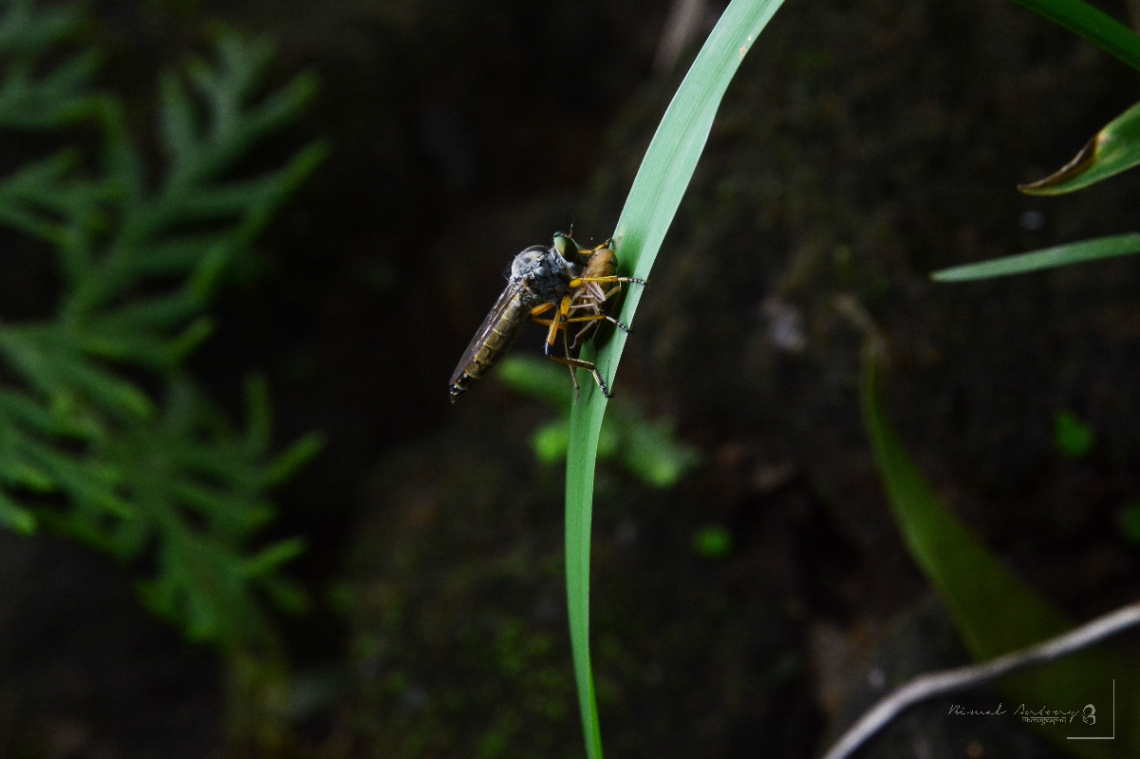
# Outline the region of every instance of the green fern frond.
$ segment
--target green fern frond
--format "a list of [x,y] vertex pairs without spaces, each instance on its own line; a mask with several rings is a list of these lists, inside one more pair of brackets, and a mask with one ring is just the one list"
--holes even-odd
[[155,556],[155,576],[139,584],[142,597],[155,612],[182,626],[189,637],[236,651],[266,631],[261,594],[294,609],[303,606],[303,593],[280,576],[281,567],[304,549],[297,538],[261,547],[256,534],[276,514],[267,492],[316,453],[320,440],[308,436],[280,454],[273,455],[268,395],[262,382],[249,385],[249,427],[237,431],[182,372],[183,361],[213,329],[207,308],[231,267],[251,259],[254,239],[325,155],[323,146],[310,144],[277,169],[252,177],[235,174],[235,164],[258,141],[296,116],[314,92],[312,79],[304,76],[268,96],[258,95],[271,52],[267,44],[226,34],[218,38],[214,63],[195,62],[182,77],[168,76],[161,82],[159,124],[166,165],[154,171],[132,137],[117,99],[89,89],[96,56],[82,52],[50,68],[41,59],[72,35],[83,19],[69,9],[46,11],[17,0],[0,5],[0,62],[8,62],[0,88],[0,129],[43,129],[83,116],[101,130],[101,151],[87,160],[73,147],[33,162],[0,179],[0,225],[47,245],[60,264],[62,293],[52,318],[0,325],[0,525],[26,534],[40,523],[126,560]]

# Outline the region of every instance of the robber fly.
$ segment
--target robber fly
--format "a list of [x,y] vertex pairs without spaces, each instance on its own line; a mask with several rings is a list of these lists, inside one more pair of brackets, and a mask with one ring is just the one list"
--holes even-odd
[[[606,312],[614,296],[622,290],[622,283],[648,284],[645,280],[617,275],[617,260],[612,239],[594,248],[579,251],[579,257],[585,260],[579,276],[570,282],[574,289],[562,298],[555,316],[549,320],[536,320],[549,325],[545,351],[546,357],[569,366],[576,397],[579,391],[575,368],[581,368],[590,371],[600,390],[608,398],[613,396],[595,364],[572,356],[570,351],[579,349],[588,335],[605,319],[624,332],[629,333],[630,328]],[[562,333],[564,355],[560,357],[552,354],[553,345],[558,332]],[[568,334],[575,327],[579,328],[571,344]]]
[[[645,284],[643,280],[617,276],[611,240],[593,249],[581,250],[569,234],[555,233],[552,247],[530,246],[517,255],[508,270],[508,283],[468,346],[450,380],[451,403],[475,380],[480,378],[511,346],[528,318],[549,327],[545,354],[553,360],[571,367],[574,386],[578,388],[573,368],[583,368],[591,372],[605,396],[610,398],[610,391],[593,363],[571,357],[566,332],[569,324],[585,323],[573,341],[575,347],[598,321],[607,319],[628,333],[629,328],[604,313],[604,302],[626,281]],[[563,334],[565,357],[552,355],[551,348],[560,330]],[[556,313],[550,318],[539,318],[552,309]]]
[[549,248],[539,245],[529,247],[518,253],[509,268],[507,285],[467,347],[450,380],[451,403],[475,380],[479,379],[510,348],[527,318],[554,308],[577,285],[571,285],[583,267],[576,244],[567,245],[570,236],[555,234],[553,245]]

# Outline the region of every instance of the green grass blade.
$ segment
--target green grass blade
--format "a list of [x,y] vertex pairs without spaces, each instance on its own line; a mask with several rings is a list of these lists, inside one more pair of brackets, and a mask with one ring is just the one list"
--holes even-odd
[[1140,72],[1140,38],[1128,28],[1107,15],[1081,0],[1013,0],[1018,4],[1047,18],[1071,31]]
[[[946,508],[911,460],[884,411],[880,382],[881,342],[871,336],[864,352],[861,403],[866,427],[894,516],[910,553],[938,593],[974,659],[987,660],[1061,634],[1073,625],[1056,609],[1003,566],[971,532]],[[1082,705],[1091,701],[1106,714],[1110,713],[1109,689],[1114,681],[1119,704],[1129,704],[1122,713],[1112,752],[1093,741],[1067,741],[1065,735],[1105,735],[1066,727],[1067,733],[1041,728],[1044,735],[1081,757],[1137,756],[1140,749],[1140,727],[1131,718],[1140,689],[1140,668],[1135,660],[1109,649],[1099,648],[1079,652],[998,681],[997,688],[1014,703],[1038,709],[1041,703]]]
[[949,282],[986,279],[1029,272],[1140,252],[1140,233],[1129,233],[1121,235],[1101,238],[1058,246],[1046,249],[940,270],[931,275],[935,281]]
[[877,340],[870,338],[864,353],[861,398],[864,420],[893,512],[911,554],[938,591],[956,621],[977,619],[963,631],[968,647],[974,655],[987,659],[1062,633],[1071,626],[1067,620],[1038,598],[1000,565],[977,539],[946,509],[917,469],[893,429],[883,409]]
[[1070,162],[1053,174],[1041,180],[1018,186],[1019,190],[1030,195],[1057,195],[1081,189],[1140,164],[1140,104],[1136,104],[1101,129]]
[[[722,96],[744,56],[783,0],[732,0],[708,38],[670,104],[645,155],[614,233],[615,248],[622,261],[622,273],[647,278],[706,142]],[[582,397],[571,413],[567,473],[566,516],[566,559],[570,626],[574,662],[588,755],[593,759],[603,756],[589,655],[589,567],[594,465],[606,400],[589,378],[582,378]],[[598,367],[611,383],[627,337],[619,330],[596,357]],[[643,288],[629,288],[618,319],[630,325]],[[592,356],[588,345],[585,358]]]

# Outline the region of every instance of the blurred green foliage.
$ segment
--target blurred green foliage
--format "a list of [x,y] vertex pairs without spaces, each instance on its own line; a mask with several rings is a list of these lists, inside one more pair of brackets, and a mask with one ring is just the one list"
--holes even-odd
[[[212,331],[207,309],[228,272],[253,260],[253,240],[325,153],[322,145],[310,144],[277,169],[251,177],[235,175],[234,167],[259,140],[293,120],[315,89],[312,77],[302,76],[268,96],[256,96],[271,52],[266,44],[220,34],[213,62],[195,61],[182,74],[161,77],[158,140],[166,159],[156,167],[129,132],[121,100],[90,88],[98,59],[93,52],[66,55],[62,50],[84,19],[69,5],[39,10],[28,0],[0,2],[0,129],[41,133],[37,143],[73,140],[94,149],[71,147],[24,163],[0,180],[0,225],[30,238],[58,260],[60,296],[47,317],[11,323],[0,316],[0,526],[27,535],[43,525],[126,560],[153,561],[153,576],[140,583],[141,596],[152,610],[182,627],[188,636],[232,652],[259,639],[266,625],[258,597],[262,592],[287,609],[302,608],[305,596],[278,571],[304,548],[299,538],[259,546],[256,532],[275,517],[266,493],[316,452],[320,441],[307,436],[282,453],[272,453],[268,394],[262,382],[249,381],[246,428],[236,430],[185,373],[185,359]],[[0,253],[0,276],[13,276],[4,264]]]
[[1080,458],[1089,454],[1095,445],[1096,437],[1093,429],[1070,411],[1061,411],[1054,417],[1054,442],[1058,451],[1069,458]]
[[1125,536],[1130,540],[1136,543],[1140,543],[1140,500],[1128,503],[1120,509],[1119,520],[1121,528]]
[[698,554],[709,559],[717,559],[725,557],[732,551],[733,541],[731,533],[725,526],[717,524],[703,526],[693,535],[692,544],[693,550]]
[[[664,417],[651,418],[636,400],[621,396],[603,423],[598,445],[598,460],[616,460],[630,473],[649,486],[657,488],[670,488],[699,462],[697,450],[676,437],[672,420]],[[565,461],[569,442],[569,415],[574,399],[571,381],[566,367],[537,356],[514,355],[501,360],[496,376],[518,392],[543,401],[562,412],[559,418],[540,427],[532,436],[531,440],[536,456],[547,465]],[[586,372],[579,382],[594,382]]]

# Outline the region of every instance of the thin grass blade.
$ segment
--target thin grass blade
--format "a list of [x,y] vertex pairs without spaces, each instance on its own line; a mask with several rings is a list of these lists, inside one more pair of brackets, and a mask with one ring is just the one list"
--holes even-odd
[[1045,17],[1069,30],[1140,72],[1140,38],[1132,31],[1106,14],[1081,0],[1013,0],[1018,4]]
[[[720,100],[742,60],[783,0],[732,0],[708,38],[670,104],[647,151],[613,235],[624,273],[646,279],[706,143]],[[572,409],[567,469],[566,536],[566,567],[572,648],[588,757],[598,759],[603,755],[589,654],[589,572],[594,466],[606,401],[591,380],[583,377],[581,401]],[[611,384],[627,337],[619,330],[596,357],[598,367]],[[618,319],[630,325],[641,295],[641,288],[630,288]],[[586,359],[593,356],[587,345]]]
[[941,270],[930,275],[935,281],[950,282],[986,279],[1029,272],[1107,258],[1140,253],[1140,233],[1129,233],[1121,235],[1084,241]]

